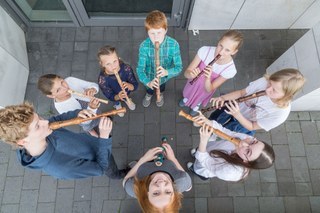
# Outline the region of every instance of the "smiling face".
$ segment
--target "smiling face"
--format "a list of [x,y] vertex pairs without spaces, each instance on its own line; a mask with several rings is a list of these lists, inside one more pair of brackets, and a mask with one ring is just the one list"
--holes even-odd
[[68,93],[69,87],[67,83],[64,79],[60,78],[57,78],[53,80],[53,85],[51,91],[51,95],[47,95],[47,97],[57,99],[63,99],[67,98],[71,96],[69,92]]
[[241,141],[237,147],[236,150],[236,152],[239,156],[242,159],[246,162],[255,160],[260,156],[265,145],[261,142],[255,139],[251,139],[247,138],[247,139]]
[[282,84],[281,82],[277,82],[269,80],[268,87],[267,85],[266,92],[267,96],[273,100],[275,100],[283,98],[285,94],[283,90]]
[[156,41],[158,41],[160,45],[162,43],[166,35],[167,30],[163,29],[165,28],[154,29],[156,28],[152,28],[148,30],[148,35],[154,45]]
[[151,181],[149,185],[148,198],[151,204],[160,209],[162,209],[166,207],[172,200],[174,193],[173,184],[171,179],[169,175],[163,172],[155,172],[151,177]]
[[238,49],[236,49],[239,43],[233,40],[228,37],[223,37],[218,43],[216,50],[216,55],[219,54],[221,55],[221,59],[224,59],[229,57],[237,53]]
[[111,75],[109,74],[114,74],[114,73],[119,71],[120,69],[120,64],[119,59],[116,53],[117,52],[114,52],[108,55],[101,55],[99,58],[99,60],[100,66],[104,68],[105,73]]

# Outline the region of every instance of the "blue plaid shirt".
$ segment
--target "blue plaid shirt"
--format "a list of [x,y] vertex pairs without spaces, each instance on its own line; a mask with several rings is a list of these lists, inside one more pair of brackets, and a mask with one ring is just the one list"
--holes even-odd
[[[160,80],[160,85],[166,82],[170,79],[174,77],[179,75],[182,70],[182,62],[180,52],[179,43],[174,39],[166,35],[164,41],[160,45],[159,51],[160,61],[160,66],[161,66],[168,71],[168,76],[162,77]],[[145,86],[156,77],[155,58],[155,48],[149,37],[140,44],[138,65],[137,66],[137,74],[139,79]]]

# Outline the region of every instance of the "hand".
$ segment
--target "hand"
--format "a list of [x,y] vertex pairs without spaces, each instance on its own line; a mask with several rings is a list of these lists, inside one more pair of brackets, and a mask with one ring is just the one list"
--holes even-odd
[[133,91],[134,90],[134,86],[130,83],[126,82],[122,82],[123,84],[123,88],[125,89],[129,89],[127,90]]
[[209,129],[209,125],[205,125],[201,127],[199,131],[200,135],[200,142],[204,142],[207,143],[209,139],[213,132],[213,131],[210,127]]
[[110,134],[110,133],[112,129],[113,124],[110,118],[108,117],[102,117],[100,120],[99,124],[99,128],[100,138],[104,138],[105,139],[109,138]]
[[140,160],[141,162],[142,163],[143,163],[154,160],[157,156],[157,154],[162,152],[163,150],[163,148],[161,147],[154,147],[156,148],[149,149]]
[[224,105],[226,106],[228,110],[225,110],[226,113],[231,115],[235,117],[239,114],[240,114],[240,110],[238,102],[234,100],[230,100],[229,102]]
[[194,69],[190,72],[191,79],[195,78],[200,72],[201,72],[199,68],[198,67]]
[[149,88],[158,89],[159,87],[159,82],[157,78],[154,78],[150,83],[149,81],[148,86]]
[[167,143],[163,143],[162,146],[163,148],[164,146],[165,150],[164,154],[168,160],[174,161],[173,160],[175,159],[175,155],[171,146]]
[[164,77],[168,75],[168,71],[163,68],[164,67],[159,66],[157,69],[157,77]]
[[199,111],[199,115],[194,117],[195,118],[193,118],[196,123],[200,123],[201,125],[206,124],[210,126],[212,125],[211,123],[213,122],[211,121],[204,116],[199,110],[198,113]]
[[84,93],[85,91],[85,95],[93,97],[97,92],[95,88],[87,88],[89,89],[85,89]]
[[92,97],[89,103],[89,107],[92,109],[96,109],[99,108],[100,104],[99,99],[95,97]]
[[125,92],[121,90],[118,94],[119,100],[120,100],[124,101],[126,98],[126,94],[127,96],[126,92]]
[[83,110],[82,110],[78,113],[78,117],[83,118],[90,118],[96,115],[95,113],[89,110],[85,109]]
[[204,74],[207,80],[208,78],[210,81],[212,70],[212,66],[206,66],[204,70]]
[[212,103],[212,107],[213,106],[217,109],[221,109],[221,108],[224,104],[225,100],[224,98],[220,96],[220,97],[215,98],[211,98],[210,102]]

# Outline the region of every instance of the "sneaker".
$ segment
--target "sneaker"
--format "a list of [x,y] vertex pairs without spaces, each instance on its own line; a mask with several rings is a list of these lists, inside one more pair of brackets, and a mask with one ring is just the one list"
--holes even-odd
[[124,178],[131,169],[132,168],[127,167],[126,169],[119,170],[119,177],[120,179]]
[[143,100],[142,104],[144,107],[148,107],[150,105],[151,101],[152,95],[146,94]]
[[199,115],[198,111],[193,111],[195,110],[191,109],[189,114],[194,117],[195,116]]
[[190,153],[192,157],[195,157],[196,151],[197,153],[197,148],[194,148],[190,150]]
[[160,101],[158,102],[156,102],[156,104],[158,107],[162,107],[164,103],[164,98],[163,93],[160,93]]
[[[113,106],[113,108],[117,109],[118,110],[122,108],[122,107],[121,103],[118,104]],[[118,113],[119,117],[124,117],[124,113]]]
[[184,107],[186,102],[184,102],[184,99],[181,99],[179,102],[179,106],[182,107]]
[[134,109],[135,111],[136,105],[136,104],[132,102],[132,104],[128,105],[128,108],[133,111]]
[[196,175],[202,180],[205,180],[203,181],[210,179],[208,178],[207,178],[197,174],[197,172],[196,174],[193,167],[193,163],[192,162],[188,162],[187,165],[188,170],[195,174]]

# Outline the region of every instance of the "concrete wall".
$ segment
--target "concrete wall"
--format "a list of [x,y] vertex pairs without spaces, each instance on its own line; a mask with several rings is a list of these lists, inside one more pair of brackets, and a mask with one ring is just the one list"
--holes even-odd
[[209,30],[232,29],[309,29],[315,25],[320,19],[320,0],[240,0],[196,0],[194,6],[189,26],[189,30]]
[[21,103],[24,99],[28,77],[29,72],[29,68],[27,52],[26,46],[25,35],[21,29],[4,10],[0,6],[0,98],[0,106],[4,106],[8,105]]
[[307,80],[302,92],[298,94],[293,103],[292,111],[303,111],[320,110],[320,21],[302,37],[291,47],[273,63],[267,68],[267,73],[272,73],[283,68],[291,67],[299,69],[303,74]]

